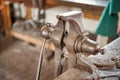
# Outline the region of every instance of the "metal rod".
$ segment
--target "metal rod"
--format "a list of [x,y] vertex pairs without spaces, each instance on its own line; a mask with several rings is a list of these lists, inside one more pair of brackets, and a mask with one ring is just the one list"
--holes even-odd
[[40,76],[42,64],[43,56],[45,46],[46,40],[47,39],[44,39],[42,45],[42,47],[40,53],[38,65],[36,77],[36,80],[40,80]]

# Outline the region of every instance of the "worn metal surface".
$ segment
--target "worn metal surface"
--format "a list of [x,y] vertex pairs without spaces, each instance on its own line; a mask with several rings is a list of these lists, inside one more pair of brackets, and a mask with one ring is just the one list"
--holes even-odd
[[[119,38],[115,40],[109,44],[104,47],[104,51],[105,49],[104,54],[104,55],[99,54],[95,56],[91,56],[89,57],[91,60],[92,61],[97,65],[97,64],[100,65],[110,65],[114,64],[114,61],[112,60],[111,59],[116,57],[120,55],[120,48],[119,41],[120,43],[120,38]],[[102,58],[102,59],[101,60],[101,58]]]
[[[101,80],[118,80],[120,75],[119,64],[120,49],[120,44],[119,46],[120,38],[119,38],[115,40],[109,44],[104,47],[104,53],[106,54],[103,55],[99,54],[94,56],[90,56],[89,59],[90,60],[101,70],[103,70],[103,73],[104,74],[98,75],[100,76],[104,76],[105,78],[105,75],[110,76],[112,75],[112,77],[107,77],[104,79]],[[107,72],[104,73],[104,71],[109,71]]]

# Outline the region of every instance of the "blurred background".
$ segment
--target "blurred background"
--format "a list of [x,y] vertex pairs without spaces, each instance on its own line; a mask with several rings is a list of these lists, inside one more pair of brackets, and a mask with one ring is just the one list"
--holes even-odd
[[[43,38],[41,38],[40,31],[43,26],[48,22],[53,23],[51,24],[56,25],[58,20],[56,17],[59,14],[64,13],[70,11],[82,11],[83,15],[82,19],[84,27],[90,34],[88,35],[92,40],[96,40],[97,35],[95,33],[96,28],[102,12],[108,2],[108,0],[0,0],[0,80],[35,80],[36,73],[38,62],[39,54]],[[45,54],[44,54],[42,74],[41,80],[53,80],[54,78],[54,62],[53,58],[54,54],[54,48],[53,44],[49,41],[47,43],[47,47],[45,50]]]

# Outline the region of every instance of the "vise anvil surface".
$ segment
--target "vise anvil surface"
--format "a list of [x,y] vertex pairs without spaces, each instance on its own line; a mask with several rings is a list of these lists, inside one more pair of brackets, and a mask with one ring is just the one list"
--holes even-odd
[[[119,66],[120,60],[120,43],[119,45],[120,41],[120,38],[118,38],[116,39],[104,47],[103,46],[104,50],[104,55],[98,54],[93,56],[89,56],[89,60],[93,62],[99,69],[100,70],[99,73],[99,77],[104,78],[106,77],[107,78],[103,80],[109,80],[110,79],[109,77],[113,78],[111,79],[113,80],[118,80],[119,77],[120,79],[120,69],[119,68],[120,64]],[[109,79],[107,79],[108,77]]]

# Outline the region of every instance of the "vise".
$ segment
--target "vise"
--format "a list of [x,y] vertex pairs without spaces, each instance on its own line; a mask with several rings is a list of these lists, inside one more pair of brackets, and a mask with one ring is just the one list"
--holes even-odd
[[[49,39],[54,43],[55,47],[55,78],[64,72],[65,69],[64,69],[66,62],[66,61],[71,60],[70,64],[69,62],[68,64],[68,68],[71,67],[70,65],[72,64],[72,68],[73,67],[78,64],[80,65],[79,67],[91,74],[90,75],[82,77],[80,80],[98,80],[100,78],[104,77],[104,72],[100,72],[96,66],[86,58],[91,55],[95,55],[99,53],[99,51],[102,55],[104,52],[104,50],[100,48],[99,44],[96,42],[88,38],[87,35],[88,34],[85,30],[82,23],[82,12],[80,11],[73,11],[62,14],[60,14],[56,17],[58,18],[58,22],[55,26],[50,23],[46,24],[41,30],[41,35],[44,39],[43,45],[41,51],[39,62],[38,70],[37,74],[38,73],[36,80],[38,80],[39,76],[38,76],[40,72],[38,71],[41,70],[42,56],[46,40],[47,39]],[[105,75],[105,77],[109,76],[110,75]],[[112,76],[111,73],[110,76]],[[117,75],[119,74],[118,72]],[[73,57],[70,57],[71,56]]]
[[[80,11],[76,12],[78,11],[71,11],[73,12],[63,13],[65,14],[60,14],[57,16],[58,20],[58,22],[56,26],[52,26],[52,24],[47,24],[47,27],[43,27],[41,33],[42,37],[46,38],[44,39],[49,39],[53,41],[55,46],[55,77],[59,75],[63,72],[63,66],[65,63],[64,64],[66,57],[65,50],[66,48],[66,51],[74,56],[76,56],[78,52],[79,53],[86,56],[92,55],[96,55],[100,50],[100,46],[95,41],[91,40],[87,37],[86,36],[88,33],[84,30],[82,22],[82,12]],[[94,65],[90,64],[86,60],[82,59],[82,60],[86,65],[87,66],[91,68],[93,72],[91,73],[93,74],[88,77],[90,78],[95,78],[95,79],[97,78],[97,74],[95,74],[97,70]]]

